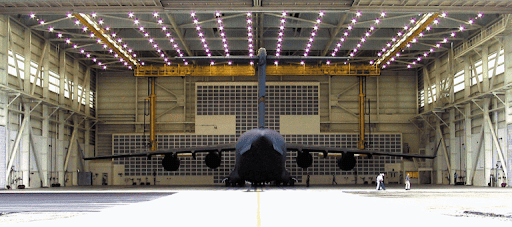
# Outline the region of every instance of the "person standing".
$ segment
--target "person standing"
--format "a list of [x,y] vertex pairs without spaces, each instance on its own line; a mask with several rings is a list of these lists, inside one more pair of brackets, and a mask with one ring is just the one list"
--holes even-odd
[[335,174],[331,175],[333,176],[332,183],[332,185],[336,184],[337,186],[338,184],[336,181]]
[[384,181],[385,174],[384,173],[380,174],[382,175],[380,184],[380,188],[383,190],[386,190],[385,186]]
[[306,181],[306,187],[309,187],[310,183],[310,176],[308,173]]
[[454,174],[454,183],[456,186],[457,182],[457,178],[458,176],[456,172]]
[[408,172],[405,178],[405,190],[410,190],[410,178]]
[[376,179],[376,185],[377,183],[376,190],[380,190],[380,184],[382,177],[380,173],[379,174]]
[[383,174],[385,173],[380,173],[377,178],[376,180],[377,182],[377,188],[375,189],[380,190],[386,190],[385,188],[384,181],[384,179],[383,181],[385,175]]

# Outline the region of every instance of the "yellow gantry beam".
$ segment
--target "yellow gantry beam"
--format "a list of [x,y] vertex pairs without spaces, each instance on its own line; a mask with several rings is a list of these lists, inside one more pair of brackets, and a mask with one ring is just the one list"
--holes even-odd
[[[256,71],[255,67],[250,65],[242,66],[236,65],[232,66],[224,65],[202,66],[183,65],[169,66],[165,65],[161,66],[140,66],[135,69],[135,76],[147,77],[170,76],[255,76]],[[292,65],[266,66],[266,75],[270,76],[289,75],[309,76],[330,75],[380,75],[380,68],[370,65],[338,64],[333,64],[329,65],[317,65],[313,66],[303,65]]]
[[413,26],[406,32],[404,34],[400,40],[387,51],[374,63],[380,67],[388,61],[391,57],[395,56],[397,52],[401,51],[410,42],[416,37],[423,31],[425,30],[427,26],[431,24],[439,15],[439,13],[428,13],[423,15],[421,19]]
[[138,67],[139,65],[138,61],[132,57],[130,53],[122,47],[122,45],[115,41],[115,39],[106,31],[98,25],[95,21],[85,14],[79,13],[75,13],[72,15],[76,18],[90,30],[94,33],[94,35],[98,38],[110,48],[115,52],[129,64],[134,68]]

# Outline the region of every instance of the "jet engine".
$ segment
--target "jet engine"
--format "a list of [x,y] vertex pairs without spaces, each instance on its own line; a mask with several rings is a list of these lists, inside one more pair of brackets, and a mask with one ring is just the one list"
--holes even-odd
[[342,170],[351,170],[355,167],[356,163],[356,158],[355,160],[354,154],[346,153],[348,154],[343,154],[342,156],[337,162],[338,167]]
[[170,171],[177,171],[180,165],[180,161],[177,156],[176,154],[168,154],[167,156],[166,154],[162,160],[162,165],[165,170]]
[[305,169],[311,166],[313,161],[313,157],[312,156],[309,152],[305,151],[299,151],[297,156],[296,157],[296,161],[298,166],[304,169]]
[[212,169],[215,169],[221,165],[221,155],[216,151],[211,151],[213,152],[209,152],[205,157],[205,162],[208,167]]

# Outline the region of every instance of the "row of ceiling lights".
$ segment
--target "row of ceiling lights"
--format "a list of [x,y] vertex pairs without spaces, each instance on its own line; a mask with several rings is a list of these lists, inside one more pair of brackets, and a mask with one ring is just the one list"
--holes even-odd
[[[359,10],[352,19],[346,30],[342,35],[331,54],[334,58],[338,52],[356,23],[358,18],[362,15]],[[308,56],[315,37],[318,32],[322,18],[325,14],[321,11],[316,20],[304,51],[304,57]],[[279,35],[277,39],[276,57],[281,56],[282,45],[286,21],[287,12],[282,12],[282,17],[280,18]],[[163,21],[159,16],[158,11],[152,15],[157,19],[157,23],[161,25],[162,32],[168,37],[171,44],[181,57],[184,55],[172,36],[171,32],[163,25]],[[200,39],[207,56],[211,58],[211,51],[208,46],[195,12],[191,12],[191,16],[196,27],[197,34]],[[217,19],[218,27],[223,43],[224,50],[226,58],[230,56],[226,35],[220,12],[216,12],[215,15]],[[375,25],[379,24],[381,20],[377,18],[367,32],[365,32],[354,49],[350,50],[349,56],[353,58],[359,49],[375,29]],[[160,49],[154,38],[151,38],[143,26],[139,26],[139,29],[148,40],[163,59],[166,64],[171,65],[169,58],[165,55],[165,51]],[[247,12],[248,48],[250,57],[254,57],[253,42],[252,13]],[[395,56],[385,63],[376,64],[376,61],[370,61],[370,64],[381,65],[383,69],[401,55],[398,51]],[[127,44],[120,45],[122,38],[117,38],[118,44],[114,38],[115,47],[123,47],[127,52],[132,53],[134,49],[127,49]],[[395,46],[401,39],[394,37],[387,44],[387,48]],[[412,28],[406,25],[403,32],[401,31],[397,33],[397,37],[411,35],[406,32]],[[94,24],[103,25],[99,30],[109,31],[110,27],[104,25],[104,21],[100,19]],[[469,20],[467,24],[471,25],[476,20],[482,17],[483,13],[479,13],[476,17]],[[118,54],[103,43],[103,47],[113,54],[115,58],[119,58]],[[134,24],[138,25],[140,22],[131,11],[128,16],[133,19]],[[30,17],[37,20],[40,24],[44,24],[44,20],[36,17],[35,14],[30,14]],[[411,18],[411,24],[416,25],[423,22],[415,18]],[[90,58],[93,54],[87,52],[82,48],[79,52]],[[379,58],[386,52],[390,52],[385,46],[378,54]],[[99,64],[102,68],[106,69],[106,65],[98,62],[96,58],[91,59]],[[121,58],[120,59],[130,70],[133,67]],[[97,13],[91,13],[91,18],[97,18]],[[381,18],[386,16],[386,12],[380,12]],[[462,31],[466,28],[462,24],[458,31]],[[70,45],[72,43],[68,37],[65,42]],[[418,62],[416,60],[407,66],[410,67]],[[441,43],[446,43],[448,39],[446,36]],[[54,28],[50,26],[48,30],[53,33]],[[62,33],[57,33],[57,37],[62,38]],[[116,37],[115,32],[110,35],[105,36]],[[75,49],[79,48],[77,44],[72,44]],[[76,20],[75,24],[80,26],[80,21]],[[454,30],[450,35],[454,37],[456,33]],[[437,43],[435,48],[440,48],[441,44]],[[446,13],[442,13],[440,17],[446,17]],[[439,21],[436,19],[433,23],[438,25]],[[417,42],[417,38],[413,38],[411,42]],[[69,18],[73,17],[72,13],[68,13]],[[83,31],[87,32],[87,27],[83,27]],[[423,33],[419,33],[419,37],[423,37]],[[411,43],[407,43],[406,47],[410,47]],[[424,52],[423,56],[428,55],[428,52]],[[278,66],[278,61],[274,61],[275,65]],[[430,24],[425,30],[430,30]],[[185,65],[189,63],[184,59]],[[137,57],[134,52],[132,57]],[[91,33],[91,37],[94,37],[94,33]],[[431,52],[436,51],[432,47]],[[99,38],[98,43],[102,44]],[[419,62],[422,57],[418,57]],[[228,64],[233,64],[229,60]],[[305,64],[303,60],[300,64]],[[325,63],[330,64],[329,60]],[[212,66],[215,63],[211,61]],[[140,65],[144,65],[143,61]]]

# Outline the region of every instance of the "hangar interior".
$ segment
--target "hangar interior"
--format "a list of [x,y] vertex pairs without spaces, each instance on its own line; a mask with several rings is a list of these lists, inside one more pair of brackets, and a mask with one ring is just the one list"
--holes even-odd
[[436,155],[435,160],[405,159],[394,157],[358,157],[354,170],[344,171],[338,169],[336,157],[314,157],[313,165],[306,170],[297,167],[293,151],[288,157],[287,167],[301,185],[306,175],[311,174],[311,184],[330,184],[335,176],[338,184],[371,184],[378,173],[387,173],[386,182],[403,184],[403,176],[409,172],[413,184],[459,184],[479,186],[499,186],[512,183],[508,177],[512,172],[512,52],[511,20],[512,4],[507,0],[484,1],[362,0],[229,0],[225,1],[115,0],[7,0],[0,3],[0,188],[96,185],[220,185],[235,164],[235,153],[223,153],[221,166],[213,171],[204,164],[204,155],[180,157],[181,165],[177,172],[164,171],[160,163],[163,157],[84,161],[82,157],[123,154],[160,149],[234,143],[241,134],[257,126],[257,63],[252,59],[261,47],[274,59],[267,61],[266,126],[282,134],[286,141],[312,145],[357,148],[361,137],[361,117],[364,127],[365,148],[397,153]]

